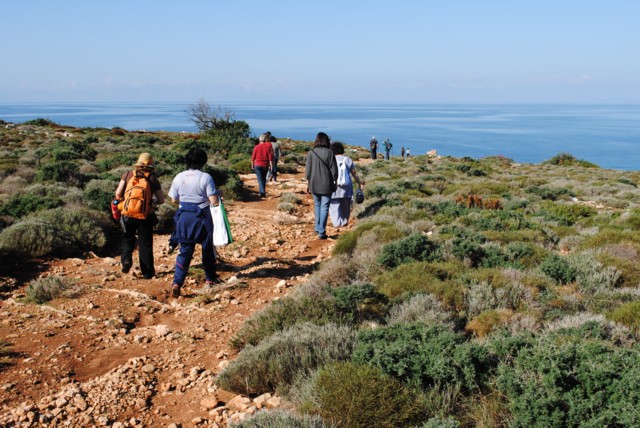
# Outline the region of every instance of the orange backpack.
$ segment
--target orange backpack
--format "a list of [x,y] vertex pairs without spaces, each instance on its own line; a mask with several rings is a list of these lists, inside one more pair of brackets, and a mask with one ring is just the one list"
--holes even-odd
[[122,215],[125,216],[138,219],[146,219],[151,212],[152,192],[149,177],[149,173],[144,173],[140,171],[133,171],[132,175],[126,185],[124,195],[124,200],[122,208]]

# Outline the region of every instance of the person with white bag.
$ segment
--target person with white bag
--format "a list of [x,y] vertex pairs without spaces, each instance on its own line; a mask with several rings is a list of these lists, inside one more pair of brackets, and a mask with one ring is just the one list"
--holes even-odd
[[355,179],[361,192],[365,183],[357,174],[353,161],[348,157],[344,155],[344,145],[340,142],[332,142],[331,148],[335,155],[338,166],[338,178],[336,181],[336,189],[331,196],[329,211],[329,215],[334,227],[343,227],[347,225],[349,220],[353,195],[353,184],[351,176]]
[[207,173],[200,171],[206,165],[208,158],[206,152],[198,148],[191,148],[184,158],[188,169],[180,173],[174,178],[168,195],[179,206],[174,218],[175,229],[171,239],[173,243],[180,245],[180,250],[176,259],[175,272],[172,287],[172,297],[179,297],[192,259],[196,244],[200,244],[202,248],[202,259],[205,275],[206,287],[210,287],[219,282],[213,237],[213,221],[210,206],[218,206],[220,201],[213,178]]

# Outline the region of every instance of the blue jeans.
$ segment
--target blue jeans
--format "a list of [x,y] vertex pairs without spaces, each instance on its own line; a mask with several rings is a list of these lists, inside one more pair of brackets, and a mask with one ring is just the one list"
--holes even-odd
[[259,193],[262,195],[266,194],[266,179],[268,168],[269,167],[255,166],[254,169],[256,174],[259,187]]
[[314,210],[315,218],[314,231],[320,236],[326,236],[326,227],[331,199],[331,194],[312,194],[314,201]]
[[274,157],[274,160],[272,164],[272,176],[274,181],[277,181],[277,164],[279,159],[278,157]]

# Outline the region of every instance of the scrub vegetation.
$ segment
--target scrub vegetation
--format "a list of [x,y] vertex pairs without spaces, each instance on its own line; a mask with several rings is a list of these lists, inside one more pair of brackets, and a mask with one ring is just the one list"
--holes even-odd
[[[510,426],[635,426],[639,425],[640,346],[638,340],[640,320],[640,213],[639,172],[608,171],[564,153],[540,165],[522,165],[502,157],[471,159],[413,157],[409,159],[395,158],[358,167],[367,180],[366,201],[355,209],[358,224],[335,243],[333,258],[324,262],[303,287],[251,317],[231,342],[240,354],[218,378],[222,387],[238,392],[264,393],[275,389],[296,404],[298,414],[321,417],[328,426],[416,426],[433,427]],[[301,332],[282,352],[273,347],[297,329]],[[281,373],[275,376],[264,368],[266,358]],[[306,339],[315,324],[314,343]],[[251,379],[264,379],[262,386]]]

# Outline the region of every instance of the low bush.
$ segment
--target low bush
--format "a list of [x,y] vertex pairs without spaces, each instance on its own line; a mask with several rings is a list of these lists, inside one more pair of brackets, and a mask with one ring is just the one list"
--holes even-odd
[[393,378],[382,373],[380,369],[367,365],[359,365],[348,362],[329,364],[322,368],[311,377],[307,400],[300,405],[306,412],[315,413],[335,426],[363,428],[412,426],[425,418],[426,409],[423,396]]
[[255,394],[272,391],[278,389],[287,390],[296,377],[311,373],[318,368],[329,363],[348,360],[352,353],[356,334],[350,327],[331,324],[320,326],[306,323],[296,325],[286,330],[276,333],[263,341],[259,345],[245,348],[216,378],[216,384],[226,390],[238,393]]
[[92,209],[103,212],[110,212],[110,205],[114,198],[116,186],[114,182],[107,180],[90,180],[87,184],[84,190],[84,195],[87,206]]
[[330,289],[330,294],[335,298],[334,306],[337,317],[337,321],[342,323],[355,324],[368,320],[374,320],[379,321],[383,320],[387,313],[388,298],[383,294],[378,292],[374,286],[370,284],[354,284],[346,286]]
[[387,223],[379,222],[367,222],[358,225],[354,230],[348,232],[340,237],[340,238],[334,247],[332,253],[334,256],[342,254],[351,254],[356,247],[358,239],[366,232],[380,226],[392,226]]
[[524,190],[527,192],[536,195],[543,199],[554,201],[566,197],[575,196],[571,190],[564,188],[554,188],[535,186],[531,186]]
[[540,270],[554,280],[561,284],[566,284],[576,280],[577,271],[569,262],[566,258],[556,254],[550,254],[539,266]]
[[74,161],[56,161],[53,162],[42,164],[37,173],[35,178],[37,181],[52,182],[60,182],[75,186],[79,186],[83,183],[84,179],[83,175],[79,171],[79,165]]
[[357,324],[366,320],[382,320],[387,312],[387,297],[379,292],[370,284],[356,284],[334,288],[325,287],[313,289],[307,294],[281,299],[247,320],[231,342],[235,349],[241,349],[248,344],[257,345],[260,341],[276,332],[280,331],[302,322],[309,322],[320,325],[332,322],[342,324]]
[[546,220],[556,221],[559,225],[566,226],[570,226],[575,224],[580,220],[592,217],[596,215],[597,211],[589,206],[577,204],[569,204],[549,203],[543,205],[540,212]]
[[322,420],[322,418],[316,415],[300,415],[291,411],[276,409],[278,410],[270,410],[260,411],[249,417],[239,422],[229,424],[229,428],[289,428],[293,427],[302,428],[332,428],[332,426]]
[[160,205],[156,208],[155,212],[158,222],[155,226],[153,230],[163,233],[172,233],[174,229],[174,221],[173,219],[177,210],[175,205],[165,203]]
[[0,234],[0,249],[14,255],[25,258],[32,258],[55,254],[58,257],[80,255],[86,251],[101,251],[107,244],[107,238],[113,231],[113,226],[105,216],[91,210],[80,208],[57,208],[36,213],[5,229]]
[[419,233],[410,236],[399,241],[393,242],[384,246],[378,260],[380,264],[388,268],[392,269],[402,264],[418,261],[436,261],[441,257],[439,251],[438,245],[434,242],[430,240],[424,235]]
[[559,340],[559,336],[553,335],[538,341],[531,346],[521,348],[513,359],[505,360],[498,369],[497,385],[507,398],[513,426],[637,426],[640,422],[640,415],[637,411],[640,405],[640,350],[636,348],[631,349],[617,348],[605,342],[588,339],[583,332],[575,332],[574,337],[565,333],[564,339]]
[[37,304],[42,304],[57,298],[64,296],[67,291],[73,288],[73,283],[64,277],[56,276],[49,276],[47,277],[38,279],[30,282],[25,289],[26,297],[27,301]]
[[465,332],[472,334],[476,337],[483,338],[496,329],[508,323],[513,316],[513,311],[506,309],[496,309],[494,310],[489,310],[481,313],[476,317],[467,323],[465,327]]
[[59,207],[64,203],[61,198],[53,196],[41,195],[30,193],[18,193],[13,196],[4,203],[0,205],[0,215],[7,215],[12,217],[15,219],[19,219],[30,213],[43,210]]
[[378,290],[392,299],[399,297],[405,294],[424,292],[433,294],[444,304],[447,309],[461,309],[463,305],[464,288],[460,283],[450,280],[453,274],[450,269],[461,269],[460,265],[452,263],[448,264],[433,264],[422,262],[416,262],[402,265],[395,269],[384,273],[375,280]]
[[613,321],[617,322],[637,331],[640,330],[640,302],[636,301],[624,304],[607,314],[607,318]]
[[387,325],[402,324],[407,324],[417,322],[425,324],[431,324],[436,323],[448,325],[452,322],[452,315],[445,309],[443,304],[434,295],[427,293],[420,293],[413,296],[404,302],[394,305],[390,310],[387,319]]
[[372,365],[380,368],[383,373],[390,375],[405,383],[424,390],[438,384],[459,383],[466,390],[477,390],[490,374],[493,363],[487,350],[482,346],[465,341],[464,336],[453,332],[448,328],[440,325],[406,324],[399,324],[370,330],[359,331],[352,359],[355,363]]

